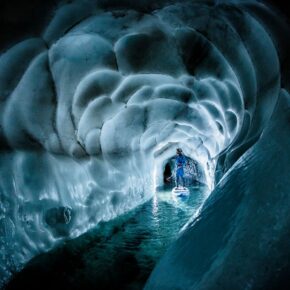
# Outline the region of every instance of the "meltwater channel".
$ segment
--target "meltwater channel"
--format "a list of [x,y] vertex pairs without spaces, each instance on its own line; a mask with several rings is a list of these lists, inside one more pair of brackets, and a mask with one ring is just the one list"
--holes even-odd
[[190,186],[190,196],[174,196],[169,187],[157,191],[153,198],[135,209],[108,222],[101,223],[92,230],[75,239],[69,240],[59,247],[49,252],[37,256],[30,261],[22,271],[15,276],[8,286],[8,289],[114,289],[142,289],[154,266],[173,240],[177,238],[181,229],[198,211],[209,192],[208,188],[204,185]]

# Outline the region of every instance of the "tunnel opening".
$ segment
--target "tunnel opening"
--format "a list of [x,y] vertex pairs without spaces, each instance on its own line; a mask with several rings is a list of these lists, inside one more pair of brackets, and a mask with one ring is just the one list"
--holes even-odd
[[172,173],[171,167],[169,163],[170,162],[166,163],[163,174],[163,180],[164,184],[171,182],[167,180],[167,179],[171,177]]
[[[203,169],[201,165],[195,160],[187,156],[185,156],[186,160],[186,163],[184,167],[184,175],[185,185],[186,187],[195,186],[206,183],[205,178],[205,174]],[[165,161],[165,164],[163,170],[163,186],[166,187],[171,187],[175,186],[176,182],[176,173],[175,156],[172,156],[172,157]]]

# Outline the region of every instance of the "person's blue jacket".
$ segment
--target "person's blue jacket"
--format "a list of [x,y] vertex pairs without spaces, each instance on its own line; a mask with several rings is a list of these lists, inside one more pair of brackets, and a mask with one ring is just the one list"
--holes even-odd
[[180,176],[183,176],[184,173],[183,168],[186,162],[186,160],[184,156],[185,155],[178,155],[175,160],[176,168],[176,174]]

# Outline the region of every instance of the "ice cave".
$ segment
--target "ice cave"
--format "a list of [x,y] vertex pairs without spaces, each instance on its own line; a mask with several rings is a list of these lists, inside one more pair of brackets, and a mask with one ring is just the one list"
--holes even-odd
[[[209,290],[290,290],[290,30],[288,9],[277,1],[233,0],[109,0],[3,1],[1,8],[0,99],[0,289],[6,289]],[[170,191],[181,179],[190,193],[185,196],[176,196]],[[176,149],[184,159],[177,164]],[[27,25],[17,24],[19,14]],[[184,167],[179,177],[178,170]]]

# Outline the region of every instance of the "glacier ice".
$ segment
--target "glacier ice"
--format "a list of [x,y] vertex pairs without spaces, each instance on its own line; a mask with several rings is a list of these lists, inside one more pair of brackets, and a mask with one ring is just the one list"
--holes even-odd
[[[289,227],[290,223],[288,211],[289,199],[290,174],[288,168],[290,161],[288,149],[290,145],[289,130],[290,103],[289,94],[283,91],[276,110],[258,142],[254,145],[236,162],[228,173],[223,177],[205,203],[199,215],[188,223],[177,241],[173,243],[154,270],[144,289],[288,289],[289,283],[289,240],[290,236]],[[283,279],[287,281],[287,286],[279,284]],[[256,178],[264,175],[264,178]],[[279,158],[279,162],[274,161]]]
[[[290,44],[284,38],[290,31],[282,16],[264,2],[250,1],[160,1],[144,3],[126,1],[119,6],[113,1],[76,1],[61,6],[40,37],[22,41],[0,55],[0,135],[1,141],[0,168],[0,228],[2,253],[0,263],[1,284],[32,257],[55,246],[64,239],[78,236],[102,221],[109,220],[149,199],[153,194],[155,188],[163,184],[163,173],[166,163],[174,154],[176,147],[182,147],[185,154],[200,164],[205,172],[204,180],[213,191],[197,219],[191,222],[157,267],[147,285],[147,289],[168,289],[175,287],[183,289],[215,289],[217,284],[224,288],[240,280],[240,288],[264,285],[267,277],[260,266],[267,252],[273,258],[271,274],[277,270],[280,254],[287,249],[278,250],[277,245],[285,242],[287,220],[286,211],[289,155],[284,149],[288,147],[287,130],[289,75],[288,53]],[[275,227],[271,228],[263,219],[268,211]],[[228,271],[239,271],[240,275],[227,275]],[[235,250],[248,252],[248,256],[239,255]],[[248,266],[251,257],[258,262]],[[203,241],[203,234],[214,240]],[[267,179],[269,175],[274,176],[272,183]],[[170,281],[165,272],[172,272]],[[252,237],[256,242],[246,244]],[[270,158],[276,160],[274,168]]]

